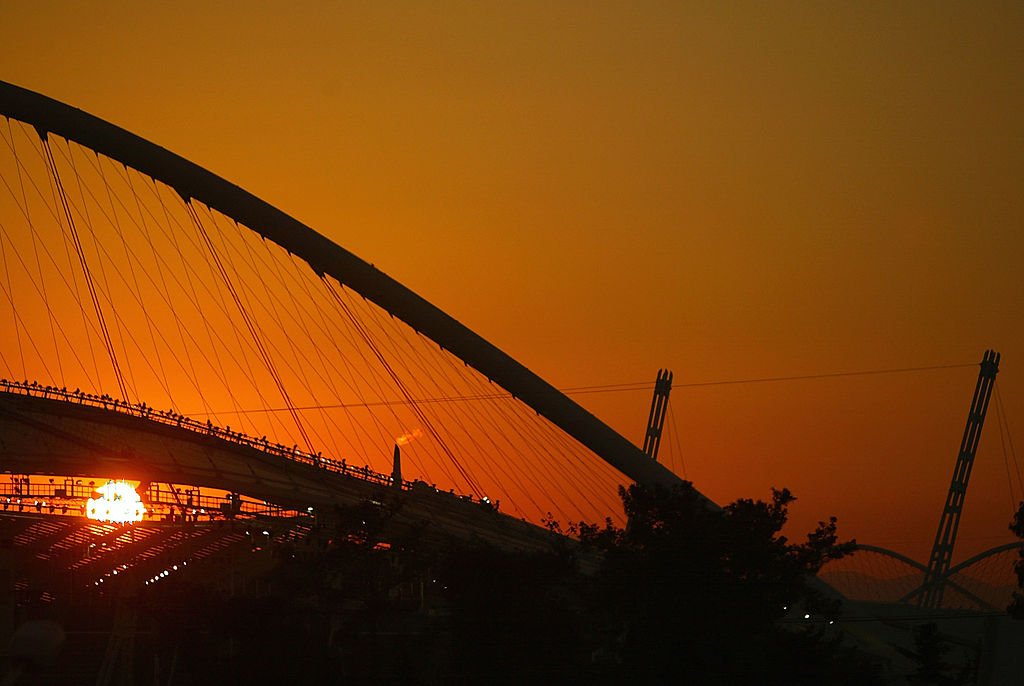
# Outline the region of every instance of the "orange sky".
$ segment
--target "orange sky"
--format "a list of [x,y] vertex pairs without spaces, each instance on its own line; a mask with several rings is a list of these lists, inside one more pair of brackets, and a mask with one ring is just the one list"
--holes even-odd
[[[998,382],[1016,444],[1024,448],[1023,281],[1024,84],[1024,7],[1014,3],[866,5],[691,3],[449,3],[442,10],[424,3],[259,3],[243,14],[233,3],[120,4],[12,2],[4,5],[0,77],[99,115],[191,159],[277,205],[421,293],[560,387],[652,380],[658,367],[671,367],[681,383],[979,361],[986,346],[1005,355]],[[977,372],[961,369],[913,374],[675,390],[673,404],[682,456],[667,437],[665,459],[720,503],[787,485],[800,497],[793,513],[800,526],[835,513],[845,534],[924,558],[932,542]],[[958,558],[1004,540],[1012,502],[996,423],[990,414],[967,501]],[[580,401],[627,436],[639,441],[649,402],[646,392],[579,396]]]

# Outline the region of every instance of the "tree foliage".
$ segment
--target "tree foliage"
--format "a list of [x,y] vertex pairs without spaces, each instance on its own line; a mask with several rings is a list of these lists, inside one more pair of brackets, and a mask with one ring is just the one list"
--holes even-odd
[[962,686],[974,682],[977,671],[977,661],[968,657],[955,664],[947,659],[954,648],[940,632],[937,625],[933,621],[914,627],[913,638],[913,651],[897,646],[897,650],[912,660],[916,665],[915,672],[909,676],[910,683],[931,686]]
[[[653,684],[684,676],[689,683],[762,683],[780,670],[793,677],[790,683],[800,683],[799,671],[813,663],[818,674],[822,664],[846,654],[827,630],[836,604],[815,588],[812,578],[825,562],[850,553],[854,543],[838,541],[835,518],[822,522],[801,543],[794,543],[781,533],[788,519],[788,506],[796,499],[787,489],[773,490],[770,501],[739,499],[722,509],[714,508],[687,483],[671,489],[633,486],[619,490],[628,520],[624,529],[577,525],[580,540],[603,551],[606,559],[593,585],[591,611],[601,618],[604,642],[597,653],[614,666],[605,673]],[[835,683],[842,683],[839,673],[830,675]]]
[[[846,645],[829,621],[836,604],[815,585],[814,574],[828,561],[849,553],[853,543],[839,541],[834,517],[822,522],[800,542],[782,534],[794,496],[786,489],[772,491],[770,500],[741,499],[723,508],[713,507],[687,483],[672,489],[631,486],[620,490],[627,525],[577,523],[567,526],[574,539],[564,539],[549,552],[514,553],[469,543],[444,549],[393,539],[373,511],[338,510],[322,546],[307,546],[299,557],[287,550],[259,596],[200,604],[178,603],[195,614],[173,623],[164,615],[165,656],[181,655],[200,672],[255,680],[288,673],[321,680],[326,674],[349,683],[441,683],[742,684],[878,684],[873,663]],[[424,583],[425,604],[417,609],[395,604],[395,588]],[[298,658],[283,662],[273,645]],[[184,642],[198,630],[205,642]],[[548,521],[549,528],[561,532],[558,522]]]
[[[658,683],[681,682],[699,684],[797,683],[874,683],[878,672],[864,656],[846,646],[830,623],[838,605],[813,578],[825,563],[851,553],[855,543],[839,541],[835,517],[822,522],[799,543],[782,534],[794,496],[787,489],[773,490],[770,501],[740,499],[722,509],[710,505],[688,482],[671,489],[634,486],[619,489],[627,520],[626,527],[577,523],[565,531],[578,537],[586,548],[599,551],[604,559],[596,575],[581,584],[593,670],[590,678],[599,683]],[[548,521],[549,529],[562,531],[556,522]]]
[[[1007,609],[1011,617],[1020,620],[1024,620],[1024,548],[1022,548],[1013,568],[1017,578],[1017,588],[1014,592],[1011,603]],[[1024,539],[1024,502],[1021,502],[1009,526],[1010,530],[1019,538]]]

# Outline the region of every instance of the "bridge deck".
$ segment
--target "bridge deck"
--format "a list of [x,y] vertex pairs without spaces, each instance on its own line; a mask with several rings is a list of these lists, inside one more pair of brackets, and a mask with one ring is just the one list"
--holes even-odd
[[72,476],[103,476],[148,482],[180,483],[238,492],[285,507],[306,510],[309,506],[321,512],[369,503],[379,511],[392,533],[479,539],[507,547],[536,549],[549,547],[554,536],[542,528],[499,513],[489,504],[451,493],[440,492],[424,482],[393,484],[388,476],[364,468],[272,444],[168,412],[49,387],[3,381],[0,385],[0,465],[5,472]]

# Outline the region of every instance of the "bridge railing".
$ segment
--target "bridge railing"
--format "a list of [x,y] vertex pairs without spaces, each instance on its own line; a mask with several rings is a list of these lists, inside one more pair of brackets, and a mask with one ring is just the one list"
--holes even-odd
[[[0,392],[64,401],[69,403],[89,406],[136,417],[168,426],[180,428],[258,450],[263,453],[302,463],[349,477],[384,486],[394,486],[392,476],[372,470],[367,464],[360,467],[348,464],[344,458],[338,460],[300,450],[297,445],[290,447],[269,440],[265,437],[257,438],[214,424],[210,421],[202,422],[171,410],[158,410],[144,403],[130,403],[104,394],[100,395],[84,392],[79,389],[70,391],[65,388],[45,385],[35,382],[0,379]],[[403,481],[400,485],[401,490],[428,489],[443,493],[434,486],[418,481]],[[447,491],[448,495],[472,502],[474,497]],[[490,505],[489,501],[482,499],[481,504]]]
[[[200,515],[204,520],[224,516],[229,512],[234,515],[296,518],[308,514],[272,504],[243,497],[233,500],[230,496],[205,493],[199,488],[165,486],[153,482],[142,497],[149,519],[171,515],[195,517]],[[85,515],[85,502],[96,495],[98,484],[68,477],[40,482],[27,475],[15,474],[4,480],[0,480],[0,505],[3,511],[31,512],[55,514],[58,510],[64,515],[69,511]]]

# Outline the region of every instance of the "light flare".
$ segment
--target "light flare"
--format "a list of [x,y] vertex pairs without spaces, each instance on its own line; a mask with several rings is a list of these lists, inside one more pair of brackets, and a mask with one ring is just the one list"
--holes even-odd
[[111,480],[96,490],[101,494],[98,498],[91,498],[86,504],[86,516],[90,519],[122,524],[141,521],[146,510],[134,488],[130,483],[120,480],[115,481]]

